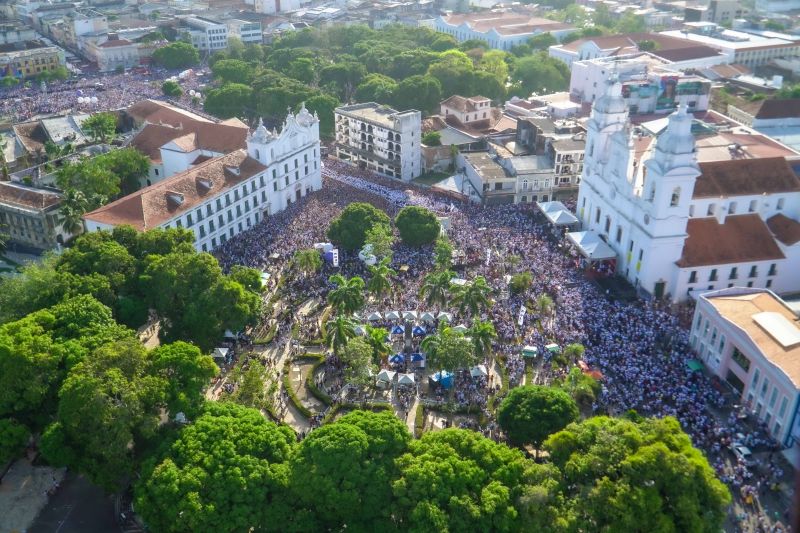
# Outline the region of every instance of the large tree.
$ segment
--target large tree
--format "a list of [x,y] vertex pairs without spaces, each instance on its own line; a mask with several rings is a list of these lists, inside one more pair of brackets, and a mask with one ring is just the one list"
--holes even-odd
[[117,122],[117,118],[115,114],[110,112],[100,112],[92,115],[83,121],[80,126],[82,130],[86,132],[94,143],[100,142],[107,143],[113,138],[116,130]]
[[174,42],[156,50],[153,54],[153,61],[157,64],[169,69],[178,69],[191,67],[199,63],[199,53],[191,44],[183,42]]
[[395,219],[395,224],[404,243],[409,246],[417,247],[432,243],[439,237],[441,230],[441,226],[436,215],[431,211],[423,207],[417,206],[406,206],[401,209]]
[[564,428],[578,418],[578,408],[574,400],[565,392],[559,388],[528,385],[515,388],[511,390],[498,409],[498,422],[512,444],[520,446],[532,443],[538,450],[546,438]]
[[292,514],[285,494],[288,486],[288,469],[286,462],[293,452],[295,438],[290,428],[267,421],[259,411],[230,403],[209,402],[200,417],[181,430],[176,440],[144,465],[141,477],[134,486],[136,509],[150,530],[170,533],[204,531],[235,532],[252,530],[285,531]]
[[512,74],[512,78],[517,84],[521,96],[526,97],[533,93],[550,93],[564,90],[568,86],[569,76],[569,69],[564,70],[559,64],[559,60],[548,57],[547,52],[540,52],[535,55],[521,58],[516,61]]
[[368,341],[360,337],[354,337],[349,340],[344,348],[338,352],[340,360],[346,365],[345,370],[345,380],[349,383],[363,388],[373,384],[377,366],[373,364],[373,349]]
[[452,288],[452,279],[456,276],[451,270],[444,270],[442,271],[434,272],[427,274],[423,280],[423,283],[420,289],[420,296],[423,297],[428,305],[437,305],[442,308],[447,304],[449,295]]
[[389,104],[393,102],[394,93],[398,87],[398,83],[393,79],[382,74],[375,73],[366,76],[356,89],[355,96],[356,101],[363,102],[368,102],[373,101],[382,104]]
[[491,289],[483,276],[478,276],[473,280],[461,286],[457,286],[454,290],[452,302],[462,312],[468,312],[474,315],[488,308],[491,304],[489,297]]
[[337,286],[330,290],[327,298],[329,303],[341,313],[350,314],[357,312],[364,306],[364,298],[363,291],[365,287],[364,280],[357,276],[352,277],[348,279],[339,274],[335,274],[329,278],[329,282]]
[[293,266],[306,276],[317,272],[322,268],[322,258],[320,252],[313,248],[308,248],[310,249],[297,250],[293,257]]
[[203,391],[219,370],[211,357],[202,353],[196,346],[179,341],[174,343],[160,346],[153,350],[150,355],[153,374],[165,379],[167,386],[166,405],[169,413],[173,416],[179,412],[192,416],[201,406],[203,399]]
[[224,59],[215,62],[211,69],[214,77],[221,80],[225,83],[249,84],[252,80],[253,69],[244,61],[236,59]]
[[251,105],[253,90],[249,85],[238,83],[228,83],[221,87],[209,91],[204,102],[204,109],[208,112],[222,118],[228,118],[252,114]]
[[445,94],[442,88],[443,85],[440,79],[432,75],[415,75],[401,80],[393,92],[392,99],[393,104],[401,110],[412,109],[417,109],[425,113],[432,113],[437,111],[439,103]]
[[367,285],[367,288],[377,299],[382,297],[391,291],[391,281],[390,276],[396,275],[396,273],[393,269],[389,268],[389,261],[385,259],[376,265],[369,265],[368,268],[371,276]]
[[342,212],[331,224],[328,230],[328,237],[335,243],[346,250],[358,250],[364,245],[367,233],[374,225],[379,224],[388,227],[390,222],[388,216],[382,211],[367,203],[356,202],[348,204]]
[[674,418],[631,420],[623,418],[594,417],[579,423],[569,425],[566,429],[551,436],[545,444],[552,461],[562,472],[563,482],[575,520],[573,529],[599,531],[684,531],[713,532],[722,530],[731,497],[729,491],[717,478],[703,453],[692,446],[690,439]]

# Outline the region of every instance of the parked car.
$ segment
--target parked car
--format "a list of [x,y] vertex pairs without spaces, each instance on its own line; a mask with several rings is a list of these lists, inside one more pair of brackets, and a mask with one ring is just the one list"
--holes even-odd
[[737,445],[732,448],[733,453],[737,458],[745,464],[749,466],[753,466],[754,462],[751,450],[747,446],[741,445]]

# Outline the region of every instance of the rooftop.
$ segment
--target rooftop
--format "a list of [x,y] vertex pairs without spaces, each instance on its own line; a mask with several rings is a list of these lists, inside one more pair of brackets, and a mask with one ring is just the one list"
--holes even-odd
[[793,46],[797,43],[788,40],[772,37],[768,37],[732,30],[726,30],[719,32],[708,34],[690,31],[676,30],[661,32],[661,35],[687,40],[706,45],[714,48],[721,49],[741,50],[767,48],[789,46]]
[[796,387],[800,387],[800,334],[798,327],[797,317],[785,303],[771,292],[764,290],[747,291],[739,290],[739,294],[730,294],[730,291],[720,291],[719,295],[712,294],[701,296],[711,304],[724,319],[743,330],[758,348],[766,359],[782,371]]
[[[208,200],[221,194],[247,179],[265,170],[264,166],[257,161],[248,157],[245,151],[240,149],[228,154],[208,160],[186,171],[167,178],[160,182],[131,194],[85,215],[84,219],[114,226],[123,225],[130,225],[141,231],[154,228]],[[230,169],[238,169],[237,173]]]
[[479,13],[457,14],[442,17],[447,24],[454,26],[466,24],[475,31],[484,33],[493,30],[502,35],[518,35],[531,33],[573,29],[573,26],[544,18],[533,17],[528,14],[509,11],[505,12],[489,11]]
[[440,103],[441,106],[446,106],[461,112],[471,112],[476,110],[479,103],[490,102],[488,98],[481,96],[468,97],[463,97],[459,95],[453,95]]
[[755,118],[764,120],[768,119],[791,118],[800,117],[800,99],[795,98],[793,99],[777,99],[763,100],[761,105],[755,115]]
[[472,153],[467,153],[463,154],[464,159],[468,162],[483,179],[505,179],[509,177],[499,163],[487,152],[476,152]]
[[633,33],[624,35],[592,37],[582,39],[563,45],[554,45],[558,48],[576,53],[586,43],[591,42],[608,55],[615,56],[627,55],[639,52],[638,43],[644,41],[653,41],[656,45],[656,49],[647,53],[670,62],[677,62],[717,56],[721,55],[715,48],[689,40],[660,33]]
[[365,120],[373,122],[388,128],[395,128],[395,118],[399,118],[404,115],[419,114],[419,111],[414,110],[398,111],[388,106],[373,102],[338,107],[335,111],[338,113],[342,113]]
[[200,122],[214,123],[215,121],[195,113],[167,103],[150,99],[139,101],[126,109],[126,113],[138,123],[148,122],[154,124],[162,123],[171,125],[175,127],[179,127],[188,120]]
[[705,218],[692,218],[688,220],[687,227],[688,237],[685,242],[682,256],[676,264],[681,268],[685,268],[784,259],[785,257],[776,243],[764,221],[757,214],[729,215],[721,225],[715,217]]
[[29,209],[44,210],[61,202],[61,196],[55,192],[26,186],[21,184],[10,182],[0,182],[0,204],[8,205]]
[[728,197],[800,191],[800,178],[795,174],[785,158],[781,157],[748,159],[708,162],[699,163],[701,174],[696,181],[692,198]]

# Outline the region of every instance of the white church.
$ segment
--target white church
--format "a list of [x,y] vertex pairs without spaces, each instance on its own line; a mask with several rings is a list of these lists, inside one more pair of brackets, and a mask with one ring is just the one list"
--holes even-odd
[[596,100],[589,121],[583,174],[579,189],[577,214],[584,231],[605,241],[613,250],[616,272],[631,282],[641,293],[675,302],[686,299],[695,293],[735,286],[768,288],[778,293],[800,291],[800,180],[784,157],[750,158],[731,147],[730,159],[698,163],[696,140],[691,130],[693,118],[682,106],[670,116],[666,129],[644,149],[628,118],[628,110],[618,81],[610,80],[604,95]]

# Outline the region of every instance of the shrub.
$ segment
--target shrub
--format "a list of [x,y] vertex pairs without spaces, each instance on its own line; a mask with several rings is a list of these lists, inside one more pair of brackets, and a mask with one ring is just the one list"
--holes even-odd
[[395,224],[405,245],[417,247],[432,243],[439,237],[441,230],[441,226],[435,214],[429,210],[425,208],[417,206],[407,206],[400,210],[395,220]]

